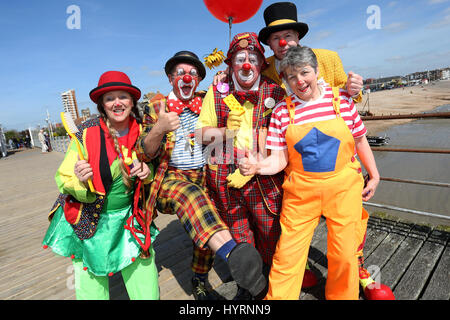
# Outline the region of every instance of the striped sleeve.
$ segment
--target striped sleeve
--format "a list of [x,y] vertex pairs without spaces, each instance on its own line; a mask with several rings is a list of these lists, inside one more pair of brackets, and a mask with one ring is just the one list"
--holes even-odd
[[341,101],[346,109],[345,115],[343,117],[349,127],[350,131],[351,131],[354,138],[359,138],[363,136],[368,132],[362,121],[359,115],[353,100],[349,95],[346,90],[341,89],[340,91]]
[[289,122],[289,118],[287,109],[286,104],[283,100],[275,107],[271,117],[266,144],[266,149],[277,150],[282,150],[287,149],[287,146],[285,138],[286,129]]

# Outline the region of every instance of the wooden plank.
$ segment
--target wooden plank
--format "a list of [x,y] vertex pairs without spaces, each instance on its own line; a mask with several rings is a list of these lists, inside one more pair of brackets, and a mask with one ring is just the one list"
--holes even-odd
[[71,274],[71,265],[61,265],[56,268],[33,278],[30,280],[22,283],[17,286],[12,287],[2,293],[5,297],[4,299],[8,300],[15,299],[13,300],[22,299],[31,299],[33,296],[37,299],[45,299],[42,293],[46,291],[49,288],[53,287],[55,283],[59,284],[58,290],[64,292],[71,289],[67,287],[67,282],[71,280],[71,276],[73,279],[73,271]]
[[382,227],[381,224],[374,225],[370,225],[370,227],[368,223],[366,238],[366,241],[363,249],[363,253],[366,260],[370,255],[376,248],[386,237],[388,235],[389,231]]
[[429,282],[423,294],[420,299],[425,300],[450,300],[450,289],[449,285],[450,281],[450,248],[449,243],[450,233],[434,230],[431,236],[432,239],[442,244],[446,244],[447,245],[440,258]]
[[397,223],[392,229],[391,231],[376,248],[365,261],[364,266],[369,272],[374,280],[378,282],[382,282],[380,272],[383,266],[388,262],[391,257],[396,251],[402,242],[407,236],[409,231],[413,227],[410,225],[401,223]]
[[[48,226],[47,213],[57,194],[53,176],[64,155],[56,153],[41,155],[39,151],[27,150],[1,160],[0,170],[5,173],[0,183],[0,217],[4,223],[0,225],[0,299],[75,299],[75,290],[69,288],[67,284],[73,274],[67,273],[71,265],[70,259],[58,257],[50,251],[41,250],[40,243]],[[368,232],[364,252],[366,259],[366,265],[377,265],[381,267],[382,282],[392,287],[398,299],[450,299],[449,279],[450,261],[450,254],[448,234],[423,226],[413,226],[396,221],[370,216],[368,223]],[[190,280],[192,276],[190,265],[192,250],[192,243],[175,215],[160,214],[155,221],[161,232],[154,244],[160,281],[161,299],[193,299]],[[319,278],[319,284],[311,290],[302,292],[302,300],[323,299],[327,272],[327,261],[326,257],[327,243],[325,219],[321,219],[313,237],[308,255],[310,266]],[[209,275],[209,282],[220,297],[230,299],[234,296],[235,284],[231,279],[227,264],[217,258]],[[111,299],[129,299],[119,273],[110,278]],[[9,169],[13,166],[24,168],[23,175],[18,176]],[[420,294],[406,295],[411,290]],[[228,292],[220,290],[228,287]],[[15,227],[20,222],[21,228]],[[24,189],[27,196],[23,197]]]
[[400,281],[393,291],[398,300],[417,300],[424,289],[424,287],[435,265],[444,249],[444,245],[438,242],[426,240],[416,256],[400,280]]
[[400,244],[396,252],[392,255],[390,259],[384,266],[381,271],[381,281],[393,290],[422,246],[429,233],[429,229],[416,226],[413,226],[408,235]]

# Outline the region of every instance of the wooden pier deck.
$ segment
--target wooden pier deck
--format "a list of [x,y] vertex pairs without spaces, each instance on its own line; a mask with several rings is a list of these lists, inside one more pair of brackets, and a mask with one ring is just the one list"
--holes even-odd
[[[50,250],[43,250],[40,245],[48,225],[47,214],[57,194],[53,176],[64,155],[56,152],[41,154],[40,150],[21,150],[0,160],[0,300],[68,300],[75,299],[73,271],[70,259],[57,256]],[[370,217],[365,251],[366,267],[373,273],[373,277],[390,286],[398,300],[450,300],[450,260],[449,233],[432,227],[405,223],[401,221]],[[190,279],[192,275],[190,268],[192,244],[175,216],[161,215],[155,221],[161,232],[154,244],[159,275],[161,300],[192,300]],[[327,272],[326,247],[326,225],[323,220],[316,229],[309,255],[310,267],[321,278],[318,285],[301,293],[302,300],[324,300],[324,286]],[[218,258],[208,280],[220,299],[232,299],[236,289],[225,264]],[[111,299],[128,299],[120,274],[110,277],[110,291]]]

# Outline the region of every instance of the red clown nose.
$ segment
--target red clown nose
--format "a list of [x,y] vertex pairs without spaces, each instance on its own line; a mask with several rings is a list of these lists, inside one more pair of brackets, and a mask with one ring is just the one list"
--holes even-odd
[[279,46],[282,47],[286,46],[287,45],[287,41],[284,39],[280,39],[279,42]]
[[183,76],[183,82],[188,83],[190,83],[192,80],[192,76],[186,74],[186,75]]
[[249,71],[251,69],[251,65],[249,63],[245,63],[243,64],[243,68],[245,71]]

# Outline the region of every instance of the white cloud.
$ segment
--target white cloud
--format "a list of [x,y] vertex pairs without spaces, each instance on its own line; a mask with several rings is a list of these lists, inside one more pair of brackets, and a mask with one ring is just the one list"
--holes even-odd
[[[427,27],[429,29],[433,29],[440,28],[446,26],[450,24],[450,14],[449,14],[445,16],[440,20],[439,20],[432,24]],[[445,11],[446,12],[448,12],[450,8]]]
[[165,72],[162,70],[151,70],[146,73],[152,77],[160,77],[165,75]]
[[395,63],[397,63],[405,61],[407,59],[403,56],[398,56],[400,55],[396,56],[395,56],[388,58],[385,59],[386,62]]
[[320,41],[325,39],[331,36],[333,33],[332,31],[324,30],[313,34],[311,38],[311,41]]
[[306,20],[313,18],[314,18],[321,15],[321,14],[325,12],[325,9],[321,8],[306,13],[300,14],[298,14],[299,20],[299,21]]
[[384,30],[390,32],[399,32],[403,30],[407,27],[407,23],[403,22],[395,22],[383,27]]

